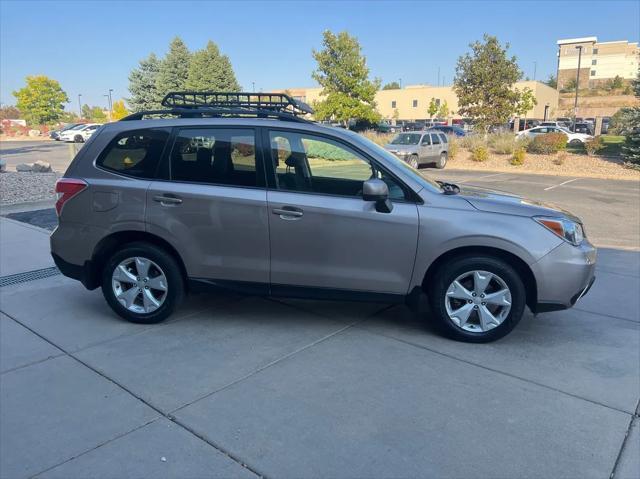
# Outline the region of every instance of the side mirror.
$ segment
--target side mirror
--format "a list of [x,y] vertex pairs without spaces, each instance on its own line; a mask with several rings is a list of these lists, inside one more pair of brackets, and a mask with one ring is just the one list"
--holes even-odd
[[369,179],[363,183],[363,197],[364,201],[374,201],[376,204],[376,211],[384,213],[390,213],[393,208],[392,202],[389,199],[389,192],[387,184],[383,181],[379,179]]

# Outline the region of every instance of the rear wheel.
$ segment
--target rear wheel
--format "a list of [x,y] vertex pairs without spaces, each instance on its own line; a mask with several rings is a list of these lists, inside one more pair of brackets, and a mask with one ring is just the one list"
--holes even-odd
[[574,139],[569,142],[570,146],[571,145],[577,146],[582,144],[582,142],[581,141],[577,139]]
[[419,162],[418,155],[414,155],[411,155],[408,161],[409,165],[415,169],[418,169],[419,167]]
[[114,253],[105,263],[102,276],[102,291],[107,302],[117,314],[131,322],[147,324],[161,322],[173,313],[184,297],[184,282],[181,271],[175,259],[164,250],[148,243],[139,242],[128,245]]
[[83,137],[80,135],[76,135],[74,138],[74,142],[79,143],[83,143],[84,141]]
[[447,162],[448,158],[448,156],[446,152],[442,152],[438,160],[435,164],[436,168],[440,169],[444,168]]
[[500,259],[488,256],[463,256],[448,262],[439,269],[434,276],[433,284],[427,285],[429,300],[437,323],[446,334],[454,339],[469,342],[489,342],[500,338],[509,333],[522,318],[526,300],[526,292],[520,276],[512,266]]

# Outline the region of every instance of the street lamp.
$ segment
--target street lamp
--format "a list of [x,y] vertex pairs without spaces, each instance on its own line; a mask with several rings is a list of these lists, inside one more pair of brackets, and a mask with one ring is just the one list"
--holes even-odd
[[581,44],[575,47],[579,51],[578,62],[575,97],[574,106],[573,132],[575,133],[576,127],[576,122],[578,103],[579,85],[580,75],[581,59],[581,55],[583,47]]
[[533,64],[534,64],[533,81],[537,80],[536,79],[537,67],[537,61],[534,61]]
[[78,98],[79,114],[79,118],[82,118],[81,98],[82,95],[78,93]]
[[106,99],[107,98],[108,105],[107,105],[109,109],[109,121],[113,120],[112,119],[111,116],[111,109],[109,103],[109,94],[105,94],[103,95]]
[[113,107],[112,100],[112,95],[113,89],[109,89],[109,94],[108,92],[109,98],[109,107],[111,114],[112,112]]
[[401,90],[402,88],[402,78],[399,78],[399,86]]

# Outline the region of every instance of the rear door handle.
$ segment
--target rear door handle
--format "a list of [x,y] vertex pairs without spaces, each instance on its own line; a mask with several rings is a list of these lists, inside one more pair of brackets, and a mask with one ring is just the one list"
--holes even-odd
[[290,206],[284,206],[281,208],[273,208],[272,213],[280,216],[280,218],[287,220],[293,220],[301,218],[303,215],[303,211],[298,208]]
[[160,202],[163,206],[176,205],[181,204],[183,200],[180,198],[176,196],[170,195],[157,195],[153,197],[153,201]]

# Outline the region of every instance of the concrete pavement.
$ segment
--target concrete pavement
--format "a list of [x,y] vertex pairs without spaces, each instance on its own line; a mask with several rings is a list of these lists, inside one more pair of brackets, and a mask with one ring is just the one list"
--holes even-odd
[[[594,477],[639,478],[640,316],[637,293],[640,288],[640,252],[605,247],[599,255],[598,280],[589,295],[572,310],[526,317],[510,335],[494,344],[476,345],[453,342],[437,335],[426,320],[399,306],[209,295],[192,295],[171,321],[158,325],[136,325],[122,321],[111,312],[98,291],[87,292],[80,284],[59,275],[0,288],[0,478],[223,477]],[[45,266],[46,232],[1,218],[0,250],[18,249],[20,261],[2,256],[3,273]]]

